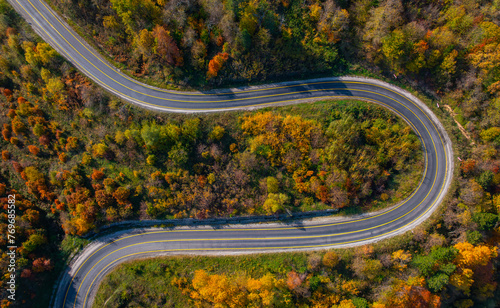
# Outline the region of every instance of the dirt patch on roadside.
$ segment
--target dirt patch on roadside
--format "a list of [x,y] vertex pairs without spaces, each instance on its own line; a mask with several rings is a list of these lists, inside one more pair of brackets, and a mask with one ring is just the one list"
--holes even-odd
[[445,108],[450,114],[457,125],[460,131],[461,131],[465,138],[469,140],[472,145],[476,144],[475,143],[473,140],[462,125],[456,120],[456,114],[450,106],[445,104],[444,106]]

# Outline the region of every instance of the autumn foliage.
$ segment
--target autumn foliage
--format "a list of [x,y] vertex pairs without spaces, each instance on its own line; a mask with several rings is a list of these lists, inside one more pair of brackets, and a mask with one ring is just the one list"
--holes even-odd
[[190,284],[178,278],[174,278],[172,283],[180,288],[184,294],[189,295],[195,305],[201,305],[204,303],[208,303],[217,307],[246,307],[250,305],[262,307],[272,307],[275,302],[277,302],[279,289],[283,287],[283,282],[277,280],[270,274],[257,279],[246,277],[242,277],[238,279],[231,279],[225,275],[209,274],[203,270],[196,270]]
[[425,279],[418,277],[410,277],[406,282],[398,279],[393,285],[391,290],[387,294],[382,301],[374,304],[374,307],[382,308],[387,307],[405,307],[428,308],[436,308],[441,307],[441,301],[439,296],[433,294],[425,288]]
[[7,150],[3,150],[2,153],[2,160],[6,161],[10,159],[10,157],[11,157],[9,152]]
[[170,65],[181,66],[183,63],[183,59],[181,55],[180,51],[176,43],[165,28],[159,25],[157,25],[153,30],[153,36],[155,37],[157,45],[156,50],[157,53],[163,61]]
[[215,55],[213,59],[211,59],[208,66],[207,77],[209,79],[216,77],[224,65],[227,60],[228,60],[229,56],[227,53],[217,53],[219,54]]
[[[447,129],[457,133],[453,140],[457,156],[462,158],[448,198],[441,204],[443,214],[432,218],[425,230],[415,230],[385,247],[384,242],[347,253],[342,250],[312,256],[306,260],[286,259],[269,274],[257,265],[260,273],[224,273],[216,266],[195,277],[187,270],[180,285],[192,302],[200,305],[277,306],[284,304],[318,307],[433,307],[441,301],[442,306],[487,307],[498,290],[498,225],[500,209],[500,94],[498,1],[295,1],[224,1],[224,5],[214,5],[213,1],[139,0],[70,1],[52,0],[50,4],[77,23],[100,47],[134,77],[163,86],[204,86],[294,78],[312,73],[357,74],[358,68],[402,81],[416,89],[428,89],[436,101],[428,103]],[[23,302],[26,307],[47,306],[39,292],[61,264],[59,242],[65,235],[84,235],[104,224],[127,219],[186,218],[204,219],[221,216],[279,214],[305,210],[340,209],[358,213],[404,200],[417,186],[425,169],[416,153],[423,152],[417,137],[404,122],[370,105],[348,102],[289,107],[263,112],[206,116],[159,115],[129,107],[95,86],[44,42],[37,41],[7,2],[0,0],[0,31],[0,111],[2,118],[2,165],[0,177],[0,198],[5,206],[5,194],[16,194],[19,206],[19,269]],[[122,289],[113,298],[125,300],[131,291]],[[455,121],[464,127],[464,131],[455,131]],[[169,305],[163,296],[157,306]],[[0,216],[3,230],[7,216]],[[5,252],[5,235],[0,241]],[[0,266],[4,280],[6,266]],[[154,306],[141,302],[135,306]]]
[[40,151],[40,150],[37,146],[31,145],[29,146],[28,147],[28,148],[30,152],[31,153],[36,156],[37,156]]

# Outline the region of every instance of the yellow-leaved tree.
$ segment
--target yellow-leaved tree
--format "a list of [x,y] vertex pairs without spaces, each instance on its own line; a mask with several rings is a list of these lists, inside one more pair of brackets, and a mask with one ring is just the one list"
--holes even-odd
[[[458,269],[450,278],[450,283],[468,295],[475,281],[481,292],[488,292],[494,289],[494,283],[488,276],[480,274],[484,271],[491,272],[488,267],[489,264],[491,267],[491,260],[497,256],[496,248],[491,247],[484,245],[479,245],[475,246],[467,242],[461,242],[453,246],[460,251],[454,261],[458,268]],[[480,282],[476,280],[481,280]]]
[[407,281],[396,279],[392,285],[391,289],[386,293],[382,297],[379,301],[375,302],[372,307],[382,308],[387,307],[440,307],[441,301],[439,296],[432,294],[429,290],[425,288],[425,279],[421,277],[410,277]]
[[277,296],[279,290],[285,287],[284,281],[275,279],[270,273],[258,279],[244,276],[231,279],[224,275],[210,274],[203,270],[196,270],[190,284],[186,278],[174,278],[171,283],[181,289],[182,293],[189,296],[194,302],[196,306],[200,306],[204,304],[209,304],[215,307],[272,307],[278,301]]

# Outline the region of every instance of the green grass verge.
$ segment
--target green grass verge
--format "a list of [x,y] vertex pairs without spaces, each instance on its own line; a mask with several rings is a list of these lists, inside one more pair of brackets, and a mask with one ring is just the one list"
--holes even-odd
[[171,284],[172,277],[185,277],[192,278],[194,271],[202,269],[212,274],[223,274],[234,277],[239,276],[248,276],[260,278],[269,272],[280,279],[285,278],[287,273],[292,270],[302,273],[307,270],[307,253],[280,253],[278,254],[265,254],[228,257],[180,256],[148,259],[124,263],[118,267],[104,279],[100,286],[94,302],[93,307],[139,307],[143,305],[150,307],[189,307],[188,297],[182,294],[181,290]]

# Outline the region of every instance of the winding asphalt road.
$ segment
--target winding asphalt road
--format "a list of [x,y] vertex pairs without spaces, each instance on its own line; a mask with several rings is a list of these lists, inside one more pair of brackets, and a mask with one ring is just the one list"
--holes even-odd
[[41,0],[8,0],[45,40],[85,74],[104,88],[131,103],[152,109],[177,112],[202,112],[249,108],[270,105],[287,104],[327,97],[345,97],[373,102],[389,109],[407,121],[420,138],[425,156],[425,167],[423,179],[412,195],[402,203],[386,211],[369,215],[339,219],[330,218],[319,223],[310,221],[294,225],[266,224],[241,226],[184,228],[147,230],[134,229],[96,240],[79,255],[62,275],[54,301],[54,307],[89,307],[99,282],[110,269],[126,260],[162,254],[185,253],[207,254],[214,253],[231,254],[353,246],[376,241],[406,232],[428,218],[442,200],[451,182],[453,171],[453,155],[450,140],[441,124],[427,106],[404,90],[376,80],[360,78],[329,78],[276,84],[259,87],[217,90],[206,92],[183,92],[160,89],[140,83],[122,73],[100,57],[96,51],[87,44]]

